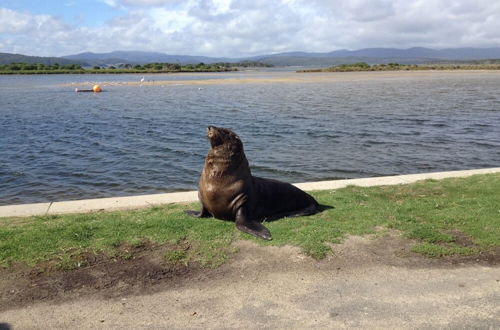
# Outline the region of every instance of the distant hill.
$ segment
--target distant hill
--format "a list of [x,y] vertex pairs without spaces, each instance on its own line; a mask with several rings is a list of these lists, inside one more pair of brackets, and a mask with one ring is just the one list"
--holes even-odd
[[458,60],[472,60],[492,58],[500,58],[500,48],[451,48],[438,50],[434,49],[419,47],[415,47],[413,48],[405,49],[383,48],[370,48],[351,51],[349,50],[341,50],[325,53],[333,57],[348,57],[357,56],[383,58],[424,58],[435,59]]
[[[343,64],[347,64],[359,62],[366,62],[371,64],[397,62],[399,59],[401,64],[402,63],[401,59],[385,58],[359,57],[340,57],[324,56],[315,54],[315,56],[305,56],[303,55],[297,56],[286,54],[273,54],[275,55],[253,57],[252,60],[276,66],[333,66]],[[418,60],[408,60],[408,62],[419,64],[420,63],[424,63],[425,61],[420,59]]]
[[225,58],[218,58],[201,56],[179,55],[170,55],[162,53],[137,51],[115,51],[107,53],[97,53],[87,52],[75,55],[63,56],[66,59],[84,61],[93,65],[108,65],[121,63],[138,64],[155,63],[153,62],[166,63],[176,63],[184,65],[189,64],[207,63],[226,62],[236,62],[237,60]]
[[85,62],[57,57],[46,57],[30,56],[18,54],[4,53],[0,53],[0,65],[15,63],[40,63],[50,65],[57,63],[61,65],[74,64],[79,64],[83,66],[89,65]]
[[366,62],[370,64],[398,63],[403,64],[420,64],[439,61],[466,61],[500,59],[500,48],[461,48],[435,49],[416,47],[407,49],[385,48],[370,48],[355,50],[339,50],[321,53],[300,52],[290,52],[249,57],[239,58],[212,57],[183,55],[173,55],[155,52],[133,51],[116,51],[105,53],[96,53],[88,52],[60,57],[38,57],[13,54],[0,53],[0,64],[8,64],[14,62],[54,64],[80,64],[84,66],[105,66],[121,64],[143,64],[156,62],[165,63],[177,63],[182,65],[204,63],[209,64],[219,62],[231,62],[256,61],[277,66],[299,66],[320,67],[359,62]]
[[457,61],[464,60],[462,61],[493,59],[500,59],[500,48],[458,48],[442,49],[440,50],[418,47],[406,49],[384,48],[369,48],[357,50],[339,50],[330,52],[322,53],[290,52],[277,54],[252,57],[251,59],[275,65],[331,66],[341,64],[346,64],[358,62],[366,62],[370,64],[379,64],[395,62],[403,64],[419,64],[444,60]]

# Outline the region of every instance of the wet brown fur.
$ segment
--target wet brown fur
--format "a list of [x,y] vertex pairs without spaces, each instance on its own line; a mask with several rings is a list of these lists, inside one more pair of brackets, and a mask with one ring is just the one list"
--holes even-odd
[[221,219],[235,221],[238,229],[264,239],[271,239],[271,234],[260,222],[265,219],[273,219],[278,217],[308,215],[313,214],[319,211],[319,205],[310,195],[290,184],[274,180],[260,178],[252,176],[249,165],[244,152],[243,145],[238,135],[228,129],[209,126],[207,135],[210,141],[211,147],[207,155],[199,183],[199,198],[202,205],[202,211],[195,215],[201,217],[213,217]]

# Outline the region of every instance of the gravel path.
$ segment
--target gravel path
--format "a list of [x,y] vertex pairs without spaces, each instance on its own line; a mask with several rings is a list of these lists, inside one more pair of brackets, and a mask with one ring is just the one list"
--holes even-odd
[[42,302],[0,312],[0,330],[11,329],[159,329],[212,328],[303,328],[432,329],[500,329],[500,268],[498,264],[479,260],[433,260],[414,255],[409,251],[410,243],[393,234],[383,237],[350,237],[343,244],[332,246],[336,254],[322,261],[316,261],[301,254],[299,249],[290,247],[260,247],[251,242],[241,241],[236,244],[240,251],[226,265],[215,271],[208,271],[209,275],[143,295],[131,295],[105,299],[99,295],[56,302]]

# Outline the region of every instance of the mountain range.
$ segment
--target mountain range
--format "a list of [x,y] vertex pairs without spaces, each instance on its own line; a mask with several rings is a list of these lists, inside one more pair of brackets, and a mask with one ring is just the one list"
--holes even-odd
[[122,63],[139,64],[152,63],[156,62],[163,63],[195,64],[202,62],[205,63],[228,62],[238,62],[238,59],[219,58],[199,56],[181,55],[172,55],[156,52],[132,51],[115,51],[107,53],[97,53],[87,52],[74,55],[63,56],[64,59],[83,61],[93,65],[102,65]]
[[73,60],[60,57],[44,57],[23,55],[19,54],[5,53],[0,53],[0,65],[6,64],[17,63],[28,63],[32,64],[37,63],[42,63],[47,65],[51,65],[57,63],[62,65],[73,64],[82,64],[80,60]]
[[403,64],[417,64],[441,61],[464,61],[494,59],[500,58],[500,48],[462,48],[434,49],[419,47],[406,49],[386,48],[368,48],[357,50],[339,50],[323,53],[293,52],[283,53],[271,55],[258,56],[250,59],[270,64],[279,65],[295,65],[312,66],[316,65],[327,66],[359,62],[366,62],[370,64],[378,64],[395,62]]
[[6,64],[14,62],[40,63],[51,64],[58,62],[60,64],[80,64],[84,66],[101,66],[116,65],[121,63],[142,64],[155,62],[188,64],[226,62],[234,63],[245,61],[257,61],[278,66],[330,66],[358,62],[366,62],[371,64],[397,62],[403,64],[416,64],[445,61],[462,61],[500,59],[500,48],[459,48],[437,49],[415,47],[407,49],[385,48],[368,48],[356,50],[339,50],[321,53],[303,52],[293,52],[237,58],[212,57],[185,55],[172,55],[155,52],[133,51],[116,51],[105,53],[95,53],[89,52],[59,57],[39,57],[5,53],[0,53],[0,64]]

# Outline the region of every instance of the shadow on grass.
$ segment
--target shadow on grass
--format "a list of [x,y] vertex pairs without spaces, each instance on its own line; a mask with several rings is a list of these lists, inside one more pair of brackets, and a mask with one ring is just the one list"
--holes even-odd
[[[289,218],[314,215],[330,209],[334,209],[335,207],[328,205],[319,205],[319,211],[310,214],[306,213],[300,213],[296,214],[284,213],[277,214],[270,217],[266,217],[261,219],[256,219],[260,222],[272,222],[277,221],[284,218]],[[199,218],[213,218],[224,221],[230,221],[234,222],[234,220],[222,219],[216,218],[212,216],[201,216],[201,211],[189,210],[184,210],[184,214],[192,217]]]
[[310,213],[311,214],[303,213],[296,214],[284,213],[275,215],[271,217],[268,217],[263,219],[259,219],[260,222],[273,222],[286,218],[290,218],[306,216],[310,216],[319,214],[327,210],[336,208],[333,206],[325,205],[321,204],[320,206],[319,204],[319,210],[318,212]]

